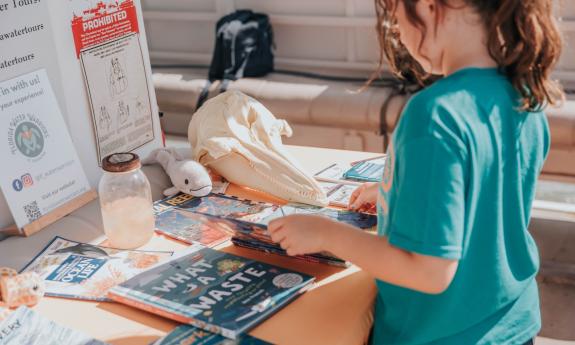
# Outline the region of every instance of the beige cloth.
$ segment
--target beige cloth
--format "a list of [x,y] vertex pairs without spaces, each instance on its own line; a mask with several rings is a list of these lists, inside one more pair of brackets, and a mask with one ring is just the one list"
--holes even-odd
[[203,164],[210,167],[229,181],[236,184],[259,190],[288,201],[322,206],[326,206],[328,202],[325,193],[315,180],[299,164],[284,147],[281,140],[282,135],[291,136],[292,130],[286,121],[277,119],[262,104],[238,91],[228,91],[206,102],[193,116],[189,126],[188,137],[193,149],[193,158]]

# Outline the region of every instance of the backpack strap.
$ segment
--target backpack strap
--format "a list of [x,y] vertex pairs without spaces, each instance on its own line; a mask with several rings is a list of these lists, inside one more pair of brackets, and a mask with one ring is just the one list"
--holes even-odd
[[197,101],[195,111],[197,111],[203,104],[208,98],[209,94],[209,91],[212,84],[212,83],[213,82],[208,79],[205,84],[201,91]]

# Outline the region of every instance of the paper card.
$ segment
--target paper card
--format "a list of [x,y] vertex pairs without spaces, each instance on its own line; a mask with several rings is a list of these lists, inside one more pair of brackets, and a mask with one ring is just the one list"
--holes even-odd
[[140,147],[154,139],[152,111],[144,62],[139,39],[137,34],[132,34],[83,51],[80,56],[87,87],[95,132],[98,156],[99,161],[109,154],[120,152],[128,152]]
[[90,190],[88,181],[79,160],[45,70],[41,69],[0,83],[0,157],[4,163],[0,171],[0,185],[17,226],[21,228],[47,214],[66,203]]
[[328,198],[330,205],[342,207],[346,207],[349,205],[349,201],[352,194],[359,186],[352,185],[342,184],[337,186],[337,188],[332,189],[328,194]]

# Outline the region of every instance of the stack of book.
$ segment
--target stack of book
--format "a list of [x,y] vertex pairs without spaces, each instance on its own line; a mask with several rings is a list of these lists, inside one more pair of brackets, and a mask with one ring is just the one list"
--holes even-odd
[[[287,255],[286,251],[278,244],[273,242],[267,230],[267,223],[276,218],[293,214],[311,214],[323,216],[352,225],[361,229],[369,229],[376,225],[376,216],[362,213],[303,205],[291,205],[281,206],[264,203],[260,203],[219,195],[211,195],[200,198],[188,197],[184,195],[177,195],[156,203],[156,208],[158,212],[156,225],[159,231],[169,236],[180,238],[192,238],[205,237],[197,234],[203,231],[217,232],[231,239],[235,245],[278,255]],[[295,257],[307,261],[345,267],[347,262],[328,253],[316,253]],[[164,219],[172,219],[174,212],[186,219],[188,226],[182,228],[180,221],[179,228],[170,226],[170,222]]]

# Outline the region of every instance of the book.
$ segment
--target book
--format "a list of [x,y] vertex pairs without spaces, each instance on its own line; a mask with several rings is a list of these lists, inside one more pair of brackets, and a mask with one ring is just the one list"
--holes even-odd
[[383,169],[387,155],[385,155],[375,157],[346,164],[334,163],[314,174],[314,178],[318,181],[358,186],[365,182],[376,182],[380,180],[383,174]]
[[346,180],[344,175],[346,171],[347,171],[353,166],[349,165],[345,165],[335,163],[325,168],[314,174],[314,178],[318,181],[326,182],[330,182],[338,184],[348,184],[358,186],[362,183],[355,181]]
[[[181,236],[187,238],[186,242],[194,243],[194,237],[203,232],[216,232],[227,238],[232,238],[232,243],[242,247],[280,255],[288,256],[279,244],[273,242],[267,230],[267,224],[274,219],[293,214],[311,214],[323,216],[352,225],[361,229],[368,229],[374,227],[377,223],[376,216],[352,211],[318,207],[300,204],[289,204],[284,206],[262,203],[214,194],[199,198],[184,194],[179,194],[173,197],[165,199],[160,203],[155,203],[155,209],[159,214],[157,218],[157,227],[162,232],[170,231],[170,236],[174,237],[181,232],[185,233]],[[339,266],[347,266],[346,262],[328,253],[316,253],[293,257],[297,259]],[[186,223],[171,222],[171,219],[177,219],[177,214],[184,219]],[[165,221],[161,219],[165,217]]]
[[21,306],[9,315],[4,321],[0,323],[0,345],[7,345],[38,344],[47,345],[107,345],[104,342],[97,340],[77,331],[62,326],[46,318],[29,308]]
[[384,164],[380,164],[368,161],[364,161],[366,162],[361,162],[353,166],[348,170],[343,175],[345,179],[366,182],[376,182],[380,181],[383,175]]
[[172,256],[173,252],[163,251],[122,250],[73,241],[57,236],[30,262],[23,268],[22,272],[33,271],[39,274],[45,282],[45,295],[49,296],[98,301],[110,301],[106,296],[109,289],[118,284],[157,264],[163,260]]
[[188,211],[176,208],[172,208],[156,214],[155,219],[155,223],[156,231],[189,244],[199,243],[209,247],[213,247],[224,242],[230,238],[228,234],[219,230],[218,228],[210,227],[196,219],[193,212]]
[[188,325],[181,325],[176,328],[166,336],[161,338],[150,344],[151,345],[230,345],[272,345],[267,342],[249,335],[243,335],[234,340],[226,338],[218,334],[212,333],[196,327]]
[[187,249],[185,254],[152,268],[109,290],[109,297],[116,301],[183,323],[191,325],[233,339],[246,332],[267,318],[294,299],[311,286],[315,277],[198,245],[194,245]]
[[154,210],[156,218],[156,231],[165,235],[182,241],[191,244],[199,243],[209,247],[213,247],[229,239],[230,235],[215,227],[208,226],[197,219],[192,212],[197,212],[220,216],[258,221],[273,211],[273,205],[264,203],[257,203],[222,195],[211,194],[203,197],[195,197],[189,194],[180,193],[154,203]]
[[[284,256],[288,256],[285,250],[276,244],[266,244],[266,243],[251,239],[244,239],[240,236],[231,238],[232,243],[239,247],[260,251],[265,253]],[[348,267],[348,262],[328,254],[316,253],[314,254],[310,254],[294,256],[289,256],[297,259],[313,263],[324,264],[341,267]]]

